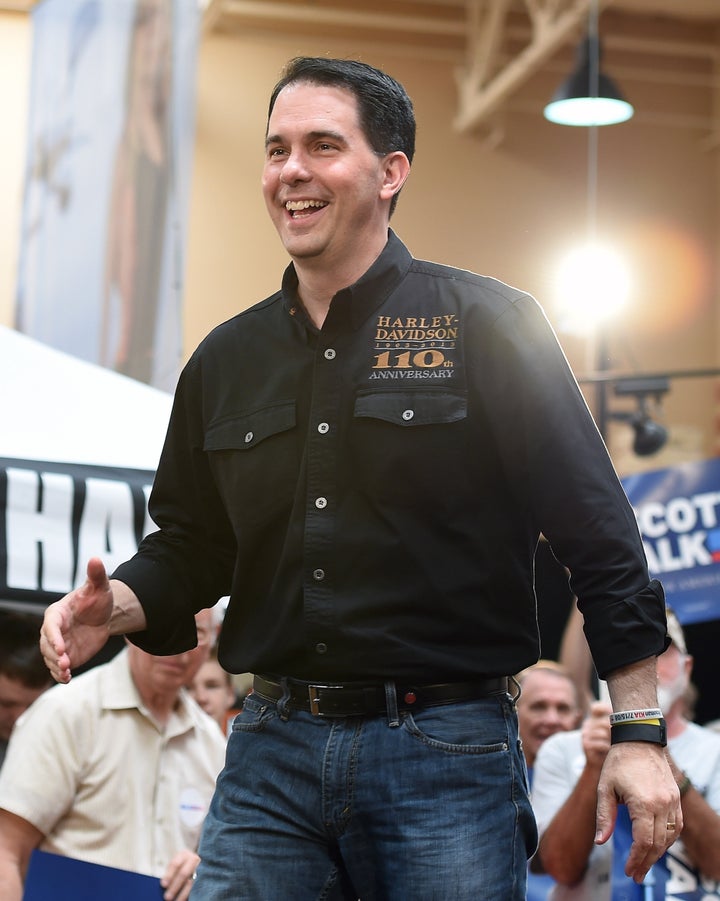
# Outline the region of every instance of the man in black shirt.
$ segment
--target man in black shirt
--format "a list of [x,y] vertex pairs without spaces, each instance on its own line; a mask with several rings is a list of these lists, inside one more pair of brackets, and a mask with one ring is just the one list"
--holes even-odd
[[[108,580],[100,560],[89,562],[87,583],[48,610],[41,644],[50,670],[60,682],[111,633],[124,633],[152,654],[176,653],[195,644],[193,612],[231,594],[220,642],[220,660],[229,671],[258,673],[230,738],[227,760],[205,828],[193,899],[445,898],[511,901],[524,897],[526,861],[536,842],[508,677],[536,661],[539,651],[533,583],[533,552],[541,531],[570,573],[598,671],[608,679],[616,710],[650,713],[655,706],[655,656],[667,646],[662,587],[649,579],[634,516],[554,334],[534,299],[491,278],[414,259],[388,225],[414,154],[415,123],[411,102],[396,80],[359,62],[302,58],[292,61],[271,96],[262,186],[268,210],[291,260],[280,291],[213,330],[193,355],[181,376],[149,507],[158,528]],[[611,750],[599,790],[598,840],[609,838],[618,799],[626,802],[636,825],[627,871],[639,881],[681,828],[678,793],[664,757],[659,721],[639,716]]]

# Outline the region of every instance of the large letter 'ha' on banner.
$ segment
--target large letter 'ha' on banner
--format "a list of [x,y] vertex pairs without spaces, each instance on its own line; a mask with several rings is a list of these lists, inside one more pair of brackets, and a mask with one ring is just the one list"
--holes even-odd
[[625,477],[622,481],[636,515],[645,548],[651,574],[662,581],[668,601],[684,624],[720,619],[720,458]]
[[168,392],[174,389],[183,353],[181,312],[187,212],[194,134],[195,76],[200,16],[198,0],[45,0],[33,9],[33,52],[27,160],[17,299],[17,328],[48,345],[92,363],[97,363]]
[[5,515],[0,521],[0,601],[45,606],[84,581],[86,561],[93,556],[102,557],[108,573],[134,553],[141,538],[155,528],[147,512],[147,500],[154,473],[149,471],[0,458],[0,505]]

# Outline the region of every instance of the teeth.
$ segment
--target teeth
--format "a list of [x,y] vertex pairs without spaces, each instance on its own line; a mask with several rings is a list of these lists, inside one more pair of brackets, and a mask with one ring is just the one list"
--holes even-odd
[[317,200],[304,200],[302,201],[287,201],[285,205],[287,210],[292,212],[297,211],[301,211],[312,207],[315,208],[320,208],[326,206],[326,202]]

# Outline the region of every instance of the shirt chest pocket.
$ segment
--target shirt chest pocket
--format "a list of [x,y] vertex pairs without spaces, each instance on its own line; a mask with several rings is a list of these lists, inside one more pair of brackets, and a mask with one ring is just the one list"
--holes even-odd
[[290,504],[294,494],[299,464],[298,437],[296,425],[295,400],[223,416],[208,424],[203,446],[221,493],[226,499],[230,516],[237,527],[240,518],[261,521],[270,518]]
[[467,399],[464,392],[413,390],[415,391],[388,391],[362,392],[357,395],[354,410],[355,417],[379,420],[388,423],[406,427],[441,425],[458,422],[467,418]]
[[351,453],[353,462],[353,470],[364,495],[373,496],[405,506],[418,503],[419,491],[428,499],[442,492],[443,473],[462,474],[467,463],[467,398],[463,392],[404,389],[360,393],[356,396],[352,429]]
[[295,428],[296,422],[295,401],[287,401],[252,411],[222,416],[208,425],[204,441],[204,450],[212,452],[229,450],[242,451],[252,450],[265,440]]

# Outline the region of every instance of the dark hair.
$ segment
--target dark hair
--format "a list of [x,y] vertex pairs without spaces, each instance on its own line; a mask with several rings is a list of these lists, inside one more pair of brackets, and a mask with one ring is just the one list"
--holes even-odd
[[50,673],[46,667],[39,648],[40,630],[42,623],[42,617],[32,614],[7,611],[0,611],[0,674],[10,679],[21,682],[26,688],[45,688],[51,681]]
[[[294,83],[303,82],[347,89],[355,96],[358,107],[361,127],[373,151],[382,156],[395,151],[402,151],[411,163],[414,157],[416,126],[413,105],[403,86],[393,78],[380,70],[359,61],[318,57],[296,57],[287,63],[280,79],[273,89],[268,110],[268,123],[279,93],[287,86]],[[400,191],[392,199],[390,213],[394,211]]]

